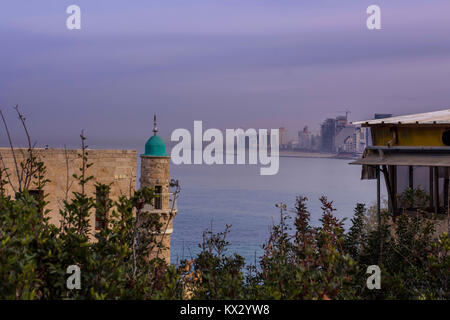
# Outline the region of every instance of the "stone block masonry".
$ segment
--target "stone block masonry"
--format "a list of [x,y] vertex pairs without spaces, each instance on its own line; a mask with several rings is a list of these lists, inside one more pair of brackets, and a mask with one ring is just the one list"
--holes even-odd
[[[85,187],[86,193],[90,196],[94,196],[96,182],[104,184],[111,185],[109,197],[113,200],[118,200],[119,197],[123,195],[129,196],[135,192],[136,184],[137,150],[106,150],[88,149],[88,162],[93,164],[87,171],[87,175],[95,177]],[[73,192],[80,192],[81,188],[73,177],[73,174],[80,174],[79,168],[82,166],[82,161],[79,156],[82,150],[46,149],[34,149],[33,151],[37,158],[45,164],[47,173],[45,177],[50,180],[45,187],[44,191],[48,196],[46,199],[49,203],[46,208],[50,210],[49,216],[50,222],[58,226],[60,225],[60,220],[59,210],[63,208],[63,201],[71,198]],[[0,154],[8,170],[12,182],[15,186],[18,182],[12,151],[8,148],[0,148]],[[24,148],[16,148],[15,155],[19,164],[27,158],[28,154],[28,149]],[[95,212],[90,217],[91,230],[95,230]],[[13,195],[12,187],[8,186],[7,193]],[[31,185],[29,189],[33,189]]]

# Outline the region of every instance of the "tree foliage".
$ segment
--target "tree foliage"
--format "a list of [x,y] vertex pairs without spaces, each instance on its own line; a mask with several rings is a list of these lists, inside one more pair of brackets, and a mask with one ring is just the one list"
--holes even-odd
[[[7,167],[0,166],[0,299],[449,299],[450,242],[448,232],[434,238],[434,222],[418,213],[412,216],[403,214],[392,224],[384,214],[381,225],[374,227],[368,219],[365,204],[356,204],[351,226],[346,233],[343,222],[335,217],[333,203],[325,197],[321,197],[321,216],[319,226],[311,226],[306,197],[297,197],[294,209],[290,211],[285,204],[277,205],[280,215],[279,223],[273,225],[267,241],[262,245],[263,255],[252,265],[247,265],[240,255],[227,251],[229,244],[227,237],[232,227],[227,225],[223,232],[213,233],[211,229],[204,232],[200,250],[196,256],[177,265],[167,265],[163,259],[150,254],[161,250],[162,245],[156,234],[160,233],[162,225],[158,216],[145,214],[144,206],[150,203],[155,195],[153,190],[144,187],[128,197],[122,196],[116,201],[108,200],[109,186],[97,184],[96,195],[87,195],[83,189],[86,184],[95,182],[95,178],[88,174],[90,166],[85,138],[82,133],[81,168],[74,177],[81,188],[65,201],[60,213],[60,227],[50,223],[46,206],[46,168],[33,153],[31,143],[28,159],[12,168],[18,172],[18,185],[13,196],[7,194],[6,187],[13,183]],[[368,290],[366,270],[369,265],[378,265],[381,270],[381,290]],[[66,269],[71,265],[77,265],[81,271],[81,288],[68,290]],[[426,198],[420,191],[412,190],[404,195],[405,207],[423,202]],[[103,220],[103,227],[97,233],[90,229],[89,218],[94,212]],[[29,193],[30,186],[38,192],[38,196]]]

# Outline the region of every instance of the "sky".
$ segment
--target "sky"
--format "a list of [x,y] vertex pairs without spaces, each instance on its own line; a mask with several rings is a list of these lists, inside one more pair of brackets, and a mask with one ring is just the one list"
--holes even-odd
[[[25,140],[12,106],[18,104],[26,117],[33,141],[50,147],[75,146],[79,143],[79,132],[84,129],[92,148],[133,148],[144,143],[152,133],[152,114],[157,113],[160,133],[167,142],[172,131],[178,128],[193,130],[193,120],[203,120],[203,128],[288,128],[291,139],[306,124],[316,133],[324,118],[342,115],[342,111],[350,110],[349,120],[371,119],[374,113],[408,114],[450,108],[450,1],[444,0],[166,0],[159,1],[142,0],[2,0],[0,4],[0,107],[6,116],[15,141],[19,146]],[[81,30],[67,30],[66,25],[66,8],[73,3],[81,7]],[[367,7],[373,4],[380,5],[382,30],[367,30]],[[4,130],[0,128],[0,145],[5,146],[7,142]]]

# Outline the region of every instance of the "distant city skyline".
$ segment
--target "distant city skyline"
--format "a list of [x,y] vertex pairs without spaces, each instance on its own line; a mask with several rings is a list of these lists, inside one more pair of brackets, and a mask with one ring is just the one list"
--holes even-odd
[[[65,0],[30,1],[5,0],[0,6],[0,106],[7,117],[16,142],[23,145],[24,137],[12,107],[18,103],[28,120],[33,139],[41,146],[48,145],[55,147],[78,145],[79,131],[84,129],[92,147],[122,148],[143,144],[152,133],[152,117],[156,111],[161,136],[168,141],[172,131],[178,128],[190,128],[194,120],[202,120],[206,127],[220,128],[287,128],[291,139],[306,125],[317,134],[324,119],[341,115],[343,110],[350,110],[349,120],[370,119],[376,113],[408,114],[450,108],[450,18],[450,2],[446,0],[351,1],[231,0],[173,0],[169,1]],[[382,9],[382,30],[366,30],[366,8],[375,2]],[[74,3],[81,7],[82,30],[66,30],[66,7]],[[7,145],[3,127],[0,136],[0,145]]]

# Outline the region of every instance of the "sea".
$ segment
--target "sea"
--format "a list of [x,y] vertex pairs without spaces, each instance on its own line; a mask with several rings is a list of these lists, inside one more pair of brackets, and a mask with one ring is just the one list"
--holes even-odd
[[336,217],[344,220],[345,227],[349,228],[356,203],[365,203],[368,207],[376,203],[376,180],[361,180],[361,167],[357,165],[350,165],[351,160],[345,159],[319,158],[280,157],[279,172],[272,176],[261,176],[259,165],[175,165],[171,163],[171,177],[178,180],[181,187],[178,202],[178,213],[174,220],[174,232],[171,239],[171,263],[178,264],[181,260],[193,257],[199,252],[204,230],[211,229],[214,233],[224,231],[227,224],[232,226],[226,239],[229,243],[228,254],[236,253],[244,257],[247,264],[253,264],[262,254],[262,245],[268,238],[271,227],[280,220],[280,212],[276,205],[282,203],[288,208],[294,208],[296,196],[304,196],[308,198],[308,209],[311,214],[311,224],[316,227],[322,214],[319,198],[324,195],[334,203]]

